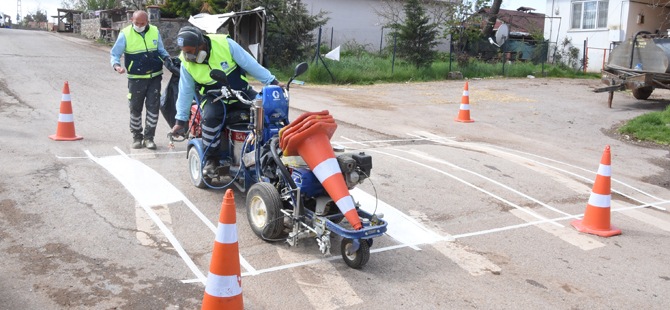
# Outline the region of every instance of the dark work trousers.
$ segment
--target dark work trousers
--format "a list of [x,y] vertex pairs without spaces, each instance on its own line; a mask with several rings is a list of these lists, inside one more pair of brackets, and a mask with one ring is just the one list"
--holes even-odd
[[[229,104],[225,104],[226,119],[223,123],[224,113],[224,103],[220,100],[213,102],[214,96],[208,95],[203,98],[205,104],[202,111],[203,120],[202,125],[202,133],[203,145],[207,150],[205,155],[208,157],[212,156],[216,159],[230,156],[229,151],[229,140],[225,132],[225,126],[232,124],[249,122],[250,109],[249,105],[236,101]],[[255,93],[250,98],[255,98]]]
[[[135,139],[154,139],[155,132],[159,116],[160,100],[161,93],[160,92],[162,75],[147,79],[128,79],[128,100],[130,111],[130,130]],[[146,104],[146,116],[144,134],[142,132],[142,110]]]

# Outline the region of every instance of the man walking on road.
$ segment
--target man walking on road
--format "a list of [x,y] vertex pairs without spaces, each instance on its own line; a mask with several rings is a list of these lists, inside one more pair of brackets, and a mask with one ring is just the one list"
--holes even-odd
[[[158,29],[148,23],[148,14],[143,11],[135,11],[132,18],[132,24],[121,30],[115,44],[110,53],[112,66],[120,75],[128,71],[128,101],[130,109],[130,130],[133,135],[132,148],[138,149],[144,146],[150,149],[156,149],[156,145],[153,141],[158,120],[160,101],[160,93],[162,74],[163,60],[169,56],[163,45]],[[144,134],[142,132],[142,110],[146,103],[146,116]],[[125,65],[121,67],[120,60],[122,53],[125,57]]]

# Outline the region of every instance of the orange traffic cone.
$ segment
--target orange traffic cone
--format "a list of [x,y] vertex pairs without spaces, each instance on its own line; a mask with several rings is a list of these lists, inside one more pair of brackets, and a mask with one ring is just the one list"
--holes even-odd
[[610,146],[608,145],[604,150],[599,168],[586,211],[582,220],[575,220],[570,223],[580,231],[605,237],[621,234],[621,230],[610,224],[611,183],[611,159]]
[[316,120],[309,117],[298,117],[303,121],[293,126],[301,129],[288,134],[279,135],[283,142],[284,147],[283,151],[285,156],[294,156],[298,155],[302,157],[333,200],[355,230],[361,229],[362,225],[352,198],[349,192],[337,160],[330,143],[330,139],[337,128],[337,124],[331,119],[326,118],[322,116]]
[[462,100],[462,104],[461,102],[459,113],[457,118],[454,118],[454,121],[467,123],[474,122],[474,120],[470,119],[470,114],[469,95],[468,82],[466,82],[463,93]]
[[228,188],[223,199],[213,252],[212,256],[203,300],[201,309],[205,310],[214,309],[243,309],[243,301],[237,232],[235,206],[233,191]]
[[75,134],[75,129],[74,125],[72,108],[68,82],[66,81],[64,84],[61,103],[58,124],[57,129],[57,133],[54,135],[50,135],[49,138],[58,141],[72,141],[82,139],[84,138]]

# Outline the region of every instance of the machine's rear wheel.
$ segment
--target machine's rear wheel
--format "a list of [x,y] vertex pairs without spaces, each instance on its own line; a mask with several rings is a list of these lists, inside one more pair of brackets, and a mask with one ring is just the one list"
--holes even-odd
[[641,100],[645,100],[649,98],[652,93],[654,89],[653,87],[643,87],[639,88],[632,88],[632,93],[635,98]]
[[190,178],[193,185],[199,188],[206,188],[207,186],[206,182],[211,184],[211,178],[207,177],[203,181],[202,172],[202,165],[200,156],[198,151],[196,147],[191,147],[188,152],[189,172]]
[[248,192],[246,204],[248,221],[254,233],[262,239],[273,239],[279,237],[284,227],[284,221],[280,220],[283,216],[281,209],[283,205],[278,191],[272,184],[264,182],[260,182],[253,185]]
[[365,240],[360,240],[360,246],[358,250],[353,253],[347,254],[347,250],[353,245],[353,240],[346,238],[342,240],[341,247],[342,257],[345,262],[349,267],[358,269],[365,265],[368,262],[370,254],[370,248],[368,242]]

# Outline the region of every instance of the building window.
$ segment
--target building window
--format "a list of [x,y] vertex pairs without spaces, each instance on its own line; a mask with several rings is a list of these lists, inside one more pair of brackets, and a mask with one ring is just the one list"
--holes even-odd
[[608,1],[604,1],[572,1],[571,29],[586,29],[607,28]]

